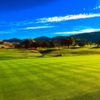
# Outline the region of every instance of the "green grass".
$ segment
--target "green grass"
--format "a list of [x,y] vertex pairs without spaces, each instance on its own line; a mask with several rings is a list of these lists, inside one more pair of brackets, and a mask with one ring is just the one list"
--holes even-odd
[[13,59],[19,59],[28,58],[32,58],[41,56],[42,55],[37,52],[38,51],[33,50],[19,49],[0,49],[0,60],[4,60]]
[[[58,57],[38,58],[32,58],[33,56],[31,52],[29,51],[24,51],[24,55],[20,50],[1,50],[0,57],[1,58],[4,56],[5,59],[1,59],[0,61],[0,100],[100,100],[100,55],[78,55],[74,56]],[[9,55],[11,59],[5,58]],[[17,55],[17,59],[15,59],[16,57]],[[32,57],[29,56],[31,55]]]

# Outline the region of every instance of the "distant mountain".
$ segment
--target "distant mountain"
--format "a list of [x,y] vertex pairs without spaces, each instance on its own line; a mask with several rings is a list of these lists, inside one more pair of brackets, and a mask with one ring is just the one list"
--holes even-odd
[[100,31],[98,32],[85,33],[74,35],[72,35],[74,38],[86,41],[96,43],[98,41],[100,41]]
[[[100,42],[100,31],[98,32],[84,33],[74,35],[70,35],[73,37],[77,40],[90,42],[97,43],[99,40]],[[64,37],[67,37],[65,36],[58,36],[51,38],[44,36],[40,37],[33,39],[38,42],[43,42],[56,41],[62,41]],[[3,40],[5,41],[10,42],[22,42],[23,40],[15,38],[7,40]]]
[[22,40],[17,38],[12,38],[14,39],[5,40],[3,41],[10,42],[22,42]]
[[53,37],[52,40],[56,40],[59,41],[63,39],[63,38],[67,36],[55,36],[57,37]]
[[[90,42],[96,43],[96,42],[100,41],[100,31],[96,32],[84,33],[74,35],[70,35],[73,37],[78,40]],[[35,38],[36,41],[45,42],[47,42],[51,40],[60,41],[62,41],[63,38],[67,36],[57,36],[52,38],[46,37],[45,36],[43,37]]]
[[48,42],[52,39],[51,38],[44,36],[40,37],[33,39],[39,42]]

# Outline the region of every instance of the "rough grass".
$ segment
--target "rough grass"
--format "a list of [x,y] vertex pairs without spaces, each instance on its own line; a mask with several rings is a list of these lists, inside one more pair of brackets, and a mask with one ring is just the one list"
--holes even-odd
[[38,51],[33,50],[19,49],[0,49],[0,60],[4,60],[13,59],[19,59],[28,58],[32,58],[41,56],[42,55],[38,53]]
[[[98,55],[86,55],[62,57],[57,57],[39,58],[35,58],[33,59],[28,56],[29,58],[22,54],[24,56],[23,60],[22,57],[20,60],[20,57],[16,59],[5,59],[0,60],[0,100],[100,100],[100,56]],[[4,54],[6,58],[6,54],[10,54],[10,52],[4,50]],[[12,49],[12,57],[14,57],[16,58],[13,52],[14,52]],[[14,53],[16,54],[17,53],[16,57],[17,55],[18,57],[18,51]],[[1,57],[4,55],[0,54],[0,58]]]

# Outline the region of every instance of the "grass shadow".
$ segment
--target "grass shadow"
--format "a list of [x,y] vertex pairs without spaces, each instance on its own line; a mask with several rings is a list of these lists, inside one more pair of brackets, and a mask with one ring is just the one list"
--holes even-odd
[[64,99],[67,100],[100,100],[100,90],[98,91],[96,91],[85,94],[81,95],[80,93],[80,95],[69,99]]

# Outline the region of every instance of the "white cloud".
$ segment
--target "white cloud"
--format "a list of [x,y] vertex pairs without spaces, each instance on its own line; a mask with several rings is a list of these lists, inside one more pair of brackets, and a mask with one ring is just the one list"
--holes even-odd
[[77,31],[64,32],[57,32],[54,34],[75,34],[88,33],[100,31],[100,29],[88,28],[90,29],[85,29]]
[[22,28],[25,30],[33,30],[38,29],[51,28],[55,26],[33,26],[31,27]]
[[92,9],[95,9],[93,10],[100,9],[100,6],[96,6],[96,7]]
[[90,29],[85,29],[80,31],[81,33],[85,33],[83,32],[87,33],[100,31],[100,29],[88,28]]
[[47,17],[43,18],[37,19],[37,23],[41,23],[54,22],[59,22],[63,21],[72,20],[84,19],[89,18],[100,17],[100,13],[92,14],[93,13],[89,14],[82,14],[74,15],[60,16],[51,17],[45,18]]

